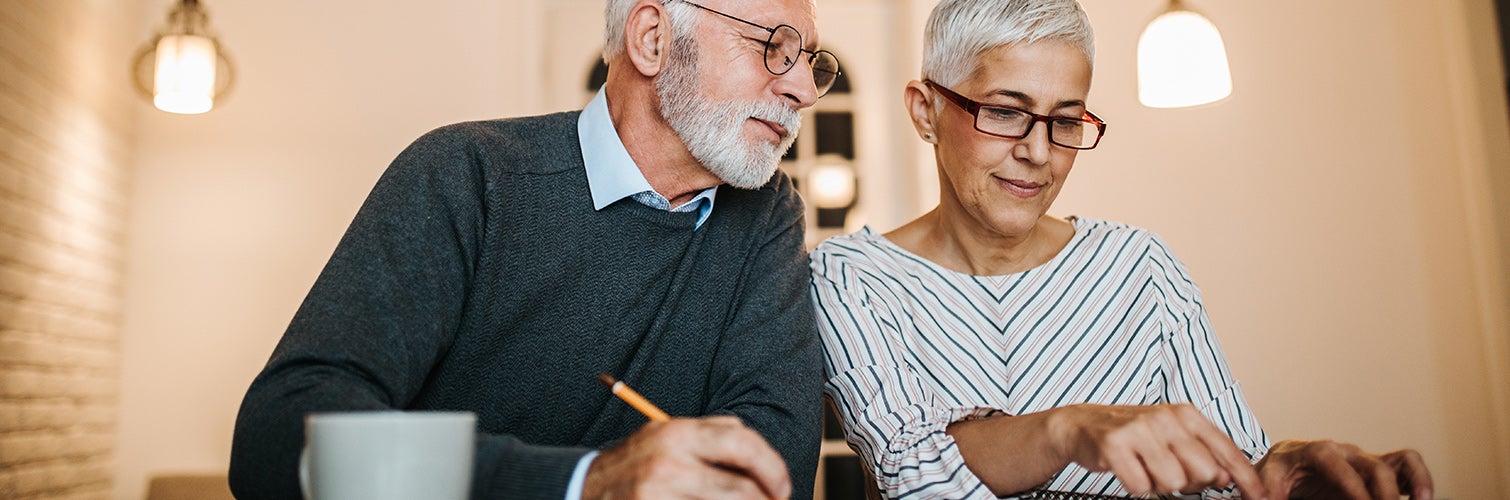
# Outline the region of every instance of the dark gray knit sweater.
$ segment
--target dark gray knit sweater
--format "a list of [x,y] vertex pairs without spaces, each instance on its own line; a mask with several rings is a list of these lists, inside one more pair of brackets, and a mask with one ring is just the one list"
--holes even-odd
[[250,386],[237,418],[230,469],[231,487],[240,499],[298,499],[296,464],[303,441],[302,417],[311,412],[371,409],[462,410],[477,412],[479,431],[472,497],[562,499],[572,469],[585,451],[610,445],[645,423],[645,418],[614,398],[595,379],[601,371],[620,377],[673,416],[733,414],[764,436],[787,461],[797,498],[810,497],[819,446],[821,365],[808,284],[800,201],[784,174],[757,191],[719,187],[716,208],[701,229],[694,230],[697,213],[670,213],[626,199],[594,212],[577,139],[577,112],[537,117],[457,124],[428,133],[403,152],[380,179],[297,313],[265,368]]

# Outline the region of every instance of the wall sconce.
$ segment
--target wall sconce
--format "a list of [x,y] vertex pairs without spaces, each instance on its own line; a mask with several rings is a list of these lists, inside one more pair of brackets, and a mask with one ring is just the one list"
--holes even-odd
[[843,227],[849,210],[856,202],[857,181],[855,171],[849,160],[837,155],[823,155],[817,158],[816,164],[807,173],[808,193],[811,202],[816,209],[817,226],[826,228]]
[[1194,106],[1218,101],[1229,96],[1232,91],[1231,75],[1223,41],[1217,27],[1204,16],[1187,8],[1181,0],[1171,0],[1167,9],[1147,26],[1140,37],[1138,47],[1138,75],[1139,101],[1146,106],[1156,108],[1173,108]]
[[229,89],[234,79],[233,67],[218,41],[208,29],[208,15],[198,0],[182,0],[169,13],[166,26],[138,51],[133,67],[133,81],[140,92],[151,98],[154,106],[163,111],[184,114],[198,114],[212,110],[216,97],[222,97]]

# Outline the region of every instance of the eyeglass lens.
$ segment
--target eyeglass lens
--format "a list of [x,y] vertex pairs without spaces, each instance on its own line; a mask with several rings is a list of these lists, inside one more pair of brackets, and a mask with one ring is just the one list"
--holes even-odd
[[[803,55],[801,35],[795,28],[787,25],[780,25],[772,31],[765,50],[765,60],[768,70],[774,74],[781,75],[789,71]],[[827,51],[820,50],[810,56],[809,61],[818,95],[823,96],[833,86],[839,73],[837,58]]]
[[1041,119],[1023,111],[1010,108],[990,106],[982,106],[977,113],[976,127],[981,131],[994,135],[1019,138],[1027,136],[1038,121],[1044,121],[1049,128],[1050,141],[1059,145],[1072,148],[1089,148],[1099,140],[1100,130],[1095,124],[1078,119],[1054,119],[1045,117]]

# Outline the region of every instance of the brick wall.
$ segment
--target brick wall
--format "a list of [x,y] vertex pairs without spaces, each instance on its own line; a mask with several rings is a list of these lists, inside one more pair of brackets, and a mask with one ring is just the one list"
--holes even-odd
[[59,499],[108,498],[111,489],[119,388],[119,334],[127,183],[130,171],[134,102],[127,69],[139,27],[139,2],[104,0],[6,0],[0,11],[0,499]]

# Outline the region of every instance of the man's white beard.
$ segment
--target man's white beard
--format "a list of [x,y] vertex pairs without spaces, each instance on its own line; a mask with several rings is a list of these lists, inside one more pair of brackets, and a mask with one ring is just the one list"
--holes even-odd
[[[750,101],[714,102],[698,94],[697,53],[695,41],[689,36],[674,38],[666,69],[655,80],[660,112],[687,147],[692,156],[719,179],[736,188],[755,189],[764,185],[774,173],[781,158],[792,145],[801,124],[801,116],[796,109],[773,102]],[[788,131],[779,143],[773,144],[763,141],[748,141],[743,136],[743,126],[752,117],[781,125]]]

